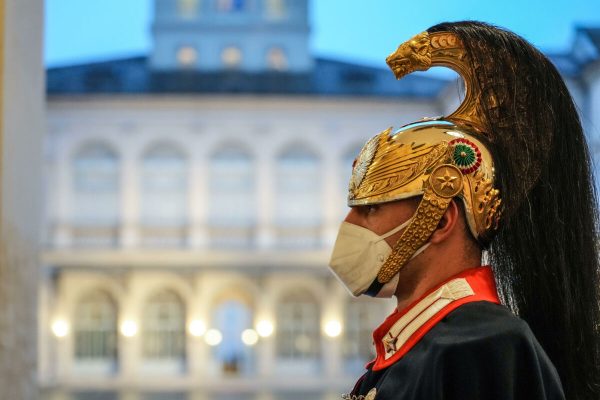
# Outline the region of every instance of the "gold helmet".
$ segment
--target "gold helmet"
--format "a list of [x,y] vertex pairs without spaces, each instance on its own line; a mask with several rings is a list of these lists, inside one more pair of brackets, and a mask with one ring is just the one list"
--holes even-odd
[[501,200],[499,191],[496,187],[494,161],[487,147],[482,124],[477,118],[477,88],[472,82],[466,62],[466,53],[458,37],[448,32],[428,33],[424,32],[404,43],[386,60],[398,79],[414,70],[425,70],[436,65],[447,66],[457,71],[465,80],[466,90],[465,99],[459,108],[448,117],[427,119],[404,126],[394,132],[391,127],[370,139],[364,146],[354,164],[349,187],[348,206],[357,206],[384,203],[419,196],[423,196],[411,222],[404,231],[377,275],[378,284],[384,284],[391,280],[410,259],[415,252],[428,241],[453,198],[463,201],[468,226],[473,236],[483,245],[489,242],[498,226]]

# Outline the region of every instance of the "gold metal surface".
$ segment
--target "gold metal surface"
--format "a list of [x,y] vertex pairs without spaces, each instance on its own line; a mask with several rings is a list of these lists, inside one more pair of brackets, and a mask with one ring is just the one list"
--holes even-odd
[[432,33],[422,32],[399,46],[397,50],[386,58],[387,63],[394,73],[397,79],[415,71],[425,71],[432,67],[441,66],[451,68],[463,78],[465,86],[465,98],[456,111],[449,115],[445,119],[470,126],[484,135],[486,131],[485,126],[479,117],[481,105],[479,100],[483,94],[473,75],[465,47],[459,37],[449,32],[438,32]]
[[376,388],[372,388],[367,394],[368,395],[357,395],[343,394],[341,398],[343,399],[341,400],[373,400],[376,398],[377,390]]
[[451,197],[440,197],[435,194],[431,186],[429,184],[418,207],[413,219],[409,225],[402,233],[400,237],[394,246],[391,253],[385,261],[379,271],[377,278],[378,282],[384,284],[391,280],[410,259],[417,250],[426,243],[438,224],[452,199]]
[[[377,279],[380,283],[387,283],[410,259],[416,250],[427,242],[453,198],[462,200],[465,207],[467,223],[473,236],[482,242],[486,242],[497,227],[501,203],[498,190],[493,187],[494,169],[491,155],[474,131],[449,121],[441,120],[427,120],[405,126],[395,131],[389,128],[369,140],[357,159],[349,186],[348,205],[353,206],[383,203],[423,195],[412,222],[404,231],[380,270]],[[473,163],[474,167],[462,169],[457,165],[454,157],[456,142],[466,143],[473,148],[480,159]],[[464,152],[458,151],[459,162]]]
[[462,191],[463,185],[463,176],[460,170],[455,166],[448,164],[444,164],[436,167],[432,172],[429,179],[432,190],[438,196],[444,198],[451,198],[457,195]]

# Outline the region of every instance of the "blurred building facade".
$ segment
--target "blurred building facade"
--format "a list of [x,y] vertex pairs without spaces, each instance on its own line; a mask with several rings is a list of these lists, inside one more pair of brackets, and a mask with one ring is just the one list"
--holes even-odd
[[[45,150],[46,198],[45,248],[40,283],[39,380],[49,399],[332,399],[349,390],[372,354],[370,333],[393,308],[393,303],[351,298],[327,270],[327,258],[345,211],[345,193],[352,162],[365,140],[383,129],[452,110],[457,102],[456,83],[417,74],[397,83],[389,71],[311,56],[309,49],[308,3],[303,0],[155,0],[154,49],[148,56],[56,68],[48,71],[47,133]],[[579,29],[572,52],[551,56],[566,79],[579,107],[594,150],[600,125],[600,29]]]

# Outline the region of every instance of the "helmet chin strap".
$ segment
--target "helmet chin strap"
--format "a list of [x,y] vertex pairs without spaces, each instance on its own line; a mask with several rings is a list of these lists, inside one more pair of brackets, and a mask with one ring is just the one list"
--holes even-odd
[[410,224],[403,232],[379,271],[376,281],[381,285],[385,285],[403,268],[428,241],[447,209],[453,197],[462,191],[462,173],[455,166],[448,164],[443,164],[434,169],[425,184],[425,191]]
[[[399,281],[400,272],[398,272],[393,278],[382,286],[381,284],[377,284],[377,279],[374,283],[376,284],[370,287],[366,294],[371,295],[378,298],[388,298],[395,294]],[[409,261],[415,258],[423,252],[431,243],[427,242],[416,251],[411,257]],[[378,286],[381,289],[377,289]]]

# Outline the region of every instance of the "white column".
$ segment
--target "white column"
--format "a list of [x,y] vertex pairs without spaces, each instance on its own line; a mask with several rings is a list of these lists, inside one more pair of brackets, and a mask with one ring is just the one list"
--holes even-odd
[[52,353],[52,363],[49,367],[51,370],[53,380],[57,382],[63,382],[69,379],[74,358],[72,353],[75,346],[73,331],[74,331],[74,322],[71,318],[73,314],[73,305],[68,292],[68,288],[74,288],[77,282],[68,282],[68,278],[62,271],[58,276],[54,283],[52,301],[45,306],[50,308],[51,319],[57,318],[67,321],[69,327],[68,334],[60,339],[47,331],[49,343]]
[[[188,363],[189,375],[193,382],[201,382],[206,373],[205,368],[207,363],[208,353],[207,345],[205,345],[203,336],[195,337],[188,332]],[[192,320],[197,319],[203,322],[207,330],[210,324],[210,311],[208,305],[210,300],[206,294],[206,290],[202,286],[203,282],[201,274],[194,278],[194,293],[191,304],[187,304],[189,308],[187,321],[188,325]]]
[[45,125],[43,48],[44,2],[37,0],[0,0],[0,7],[0,138],[0,330],[2,337],[0,348],[0,388],[2,400],[26,400],[39,398],[36,377],[37,351],[37,298],[41,223],[42,219],[42,148]]
[[324,181],[322,199],[324,218],[322,237],[322,243],[324,247],[331,247],[335,241],[336,236],[339,228],[340,220],[340,214],[339,210],[344,206],[343,199],[340,198],[340,174],[339,170],[340,160],[337,159],[337,153],[328,153],[327,157],[323,161],[323,177]]
[[[140,291],[140,286],[144,283],[135,277],[135,273],[128,277],[125,291],[126,295],[122,300],[118,323],[118,336],[119,364],[120,380],[125,385],[131,385],[136,383],[137,373],[140,367],[140,344],[141,317],[140,306],[138,303],[138,294]],[[126,337],[122,331],[123,324],[127,321],[132,321],[136,323],[137,327],[137,333],[131,337]]]
[[[344,299],[346,294],[336,280],[329,279],[327,290],[328,295],[321,306],[322,310],[322,328],[329,321],[335,320],[343,324],[343,315]],[[326,343],[323,356],[325,367],[325,373],[328,378],[333,379],[339,378],[342,374],[342,367],[341,363],[342,357],[342,342],[344,335],[344,327],[342,324],[342,333],[338,336],[333,338],[323,334],[323,337]]]
[[51,383],[52,377],[56,364],[54,360],[55,351],[53,342],[54,336],[51,329],[52,319],[52,304],[54,303],[52,286],[53,280],[48,266],[42,266],[40,270],[40,278],[38,286],[38,378],[40,382],[44,384]]
[[134,248],[138,246],[139,242],[139,184],[138,161],[134,155],[124,152],[121,162],[121,211],[120,242],[121,248]]
[[273,219],[276,197],[275,188],[275,161],[267,151],[259,154],[256,161],[257,193],[258,221],[257,243],[259,248],[266,249],[273,247],[276,239],[274,230]]
[[53,235],[52,242],[56,248],[66,248],[72,245],[72,239],[71,228],[73,224],[72,214],[73,210],[72,199],[72,191],[73,189],[69,155],[64,152],[61,152],[56,164],[57,186],[48,188],[48,194],[53,193],[57,196],[57,210],[52,213],[54,217],[47,220],[50,224],[56,223],[55,229],[52,233]]
[[262,320],[270,321],[274,325],[275,329],[274,333],[268,337],[261,337],[257,344],[256,353],[256,360],[259,379],[272,376],[275,368],[275,336],[278,328],[276,324],[275,315],[274,290],[274,286],[278,282],[274,281],[270,281],[265,286],[262,296],[257,300],[255,316],[255,327],[258,322]]
[[190,246],[193,248],[204,248],[208,246],[209,239],[207,230],[207,226],[209,199],[210,194],[208,188],[208,164],[207,160],[202,158],[198,155],[192,155],[190,162],[189,199],[189,208],[190,230],[189,234]]

